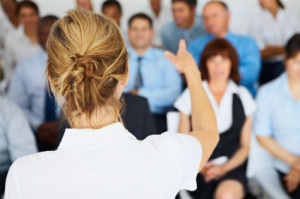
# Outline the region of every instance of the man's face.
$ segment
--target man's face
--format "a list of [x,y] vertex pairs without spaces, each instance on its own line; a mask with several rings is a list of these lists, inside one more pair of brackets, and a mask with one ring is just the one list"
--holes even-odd
[[188,4],[184,2],[179,1],[177,2],[172,3],[172,12],[174,20],[176,24],[179,28],[185,29],[190,28],[193,24],[195,12],[195,8],[191,8]]
[[145,48],[150,45],[151,45],[152,39],[154,34],[153,29],[152,29],[148,20],[144,19],[137,18],[132,21],[130,26],[128,30],[128,38],[130,43],[132,47],[137,48]]
[[228,11],[224,9],[224,7],[219,3],[209,3],[211,4],[207,4],[203,10],[203,21],[205,28],[207,32],[216,35],[218,35],[228,30],[229,21],[230,19],[230,15]]
[[43,49],[46,49],[46,46],[47,42],[51,27],[54,23],[55,22],[50,23],[52,22],[48,22],[40,24],[39,23],[38,32],[38,38],[39,42]]
[[29,7],[24,7],[20,9],[19,16],[19,22],[24,25],[25,30],[34,29],[37,27],[38,23],[39,17],[35,10]]
[[120,27],[120,23],[122,15],[122,14],[118,7],[114,5],[110,5],[112,6],[106,6],[103,10],[103,14],[108,17],[115,21]]
[[92,5],[91,0],[77,0],[77,7],[84,10],[92,10]]

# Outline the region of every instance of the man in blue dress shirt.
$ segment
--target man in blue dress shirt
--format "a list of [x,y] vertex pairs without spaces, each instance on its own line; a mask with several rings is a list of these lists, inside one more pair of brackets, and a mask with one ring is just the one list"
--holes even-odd
[[152,21],[150,17],[141,13],[133,16],[129,19],[128,28],[128,37],[130,44],[128,48],[129,56],[129,77],[128,84],[123,91],[139,95],[148,99],[151,111],[154,115],[154,117],[158,131],[156,132],[160,133],[166,130],[166,117],[165,113],[171,108],[175,100],[181,92],[181,78],[178,72],[169,61],[165,58],[163,50],[151,46],[151,42],[154,35],[154,32],[152,28]]
[[40,20],[38,28],[38,34],[39,42],[42,48],[42,49],[31,56],[19,62],[15,70],[11,80],[8,93],[8,97],[22,108],[25,114],[28,119],[33,131],[36,133],[40,150],[50,150],[56,142],[56,136],[58,129],[58,124],[57,119],[60,114],[59,106],[56,107],[56,112],[54,109],[54,116],[50,116],[49,120],[49,114],[47,114],[47,99],[50,98],[47,92],[45,70],[47,63],[47,55],[45,51],[47,41],[51,26],[58,18],[54,16],[46,16]]
[[177,53],[179,40],[184,38],[187,44],[194,39],[201,36],[205,34],[205,32],[200,16],[195,15],[196,10],[197,0],[172,0],[172,12],[174,21],[167,24],[162,30],[161,35],[164,49],[168,50],[174,53]]
[[249,37],[231,33],[229,30],[230,13],[226,4],[220,1],[209,1],[205,6],[203,10],[203,21],[205,29],[208,33],[204,36],[198,38],[194,40],[188,45],[188,49],[192,54],[199,66],[199,62],[202,52],[207,44],[212,40],[216,38],[224,38],[228,40],[235,48],[238,54],[239,58],[239,70],[241,77],[241,85],[247,87],[254,97],[256,93],[256,83],[260,72],[261,66],[260,51],[254,39]]
[[274,166],[278,173],[284,187],[292,199],[300,199],[300,114],[300,34],[296,34],[289,40],[285,50],[285,65],[286,71],[276,79],[262,86],[257,95],[257,111],[255,115],[253,132],[256,134],[259,142],[271,155],[275,157]]

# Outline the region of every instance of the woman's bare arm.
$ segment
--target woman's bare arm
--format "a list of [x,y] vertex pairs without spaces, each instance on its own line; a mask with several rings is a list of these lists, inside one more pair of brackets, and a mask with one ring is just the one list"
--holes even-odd
[[190,118],[189,116],[181,112],[180,113],[180,118],[179,123],[178,132],[182,133],[186,134],[184,133],[189,133],[191,129],[191,125]]
[[184,40],[179,41],[179,47],[178,51],[176,55],[170,52],[165,53],[166,57],[172,62],[177,69],[185,75],[190,93],[191,97],[192,113],[192,130],[189,134],[197,139],[200,143],[202,147],[202,158],[199,170],[199,172],[208,160],[212,153],[219,140],[219,136],[217,126],[216,118],[212,107],[204,89],[202,83],[200,72],[195,61],[190,53],[186,49],[186,45]]

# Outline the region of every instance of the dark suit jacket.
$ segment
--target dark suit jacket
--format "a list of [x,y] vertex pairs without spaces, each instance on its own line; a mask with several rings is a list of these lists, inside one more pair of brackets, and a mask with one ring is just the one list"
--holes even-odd
[[[125,108],[124,113],[122,117],[124,124],[128,131],[132,133],[137,139],[142,140],[146,138],[148,136],[152,134],[158,134],[158,132],[156,132],[156,128],[154,120],[152,114],[151,114],[148,102],[146,98],[130,94],[124,94]],[[60,122],[58,135],[57,142],[57,147],[61,141],[64,134],[66,128],[70,128],[70,125],[66,122]]]

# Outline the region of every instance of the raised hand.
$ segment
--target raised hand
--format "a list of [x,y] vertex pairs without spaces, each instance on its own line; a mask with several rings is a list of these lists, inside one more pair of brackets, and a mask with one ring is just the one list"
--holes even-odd
[[197,65],[192,55],[188,52],[186,48],[186,43],[184,39],[180,40],[178,50],[176,55],[169,51],[166,51],[165,54],[166,58],[170,60],[178,71],[181,73],[185,73],[192,70],[192,71],[196,69],[198,70],[198,69]]

